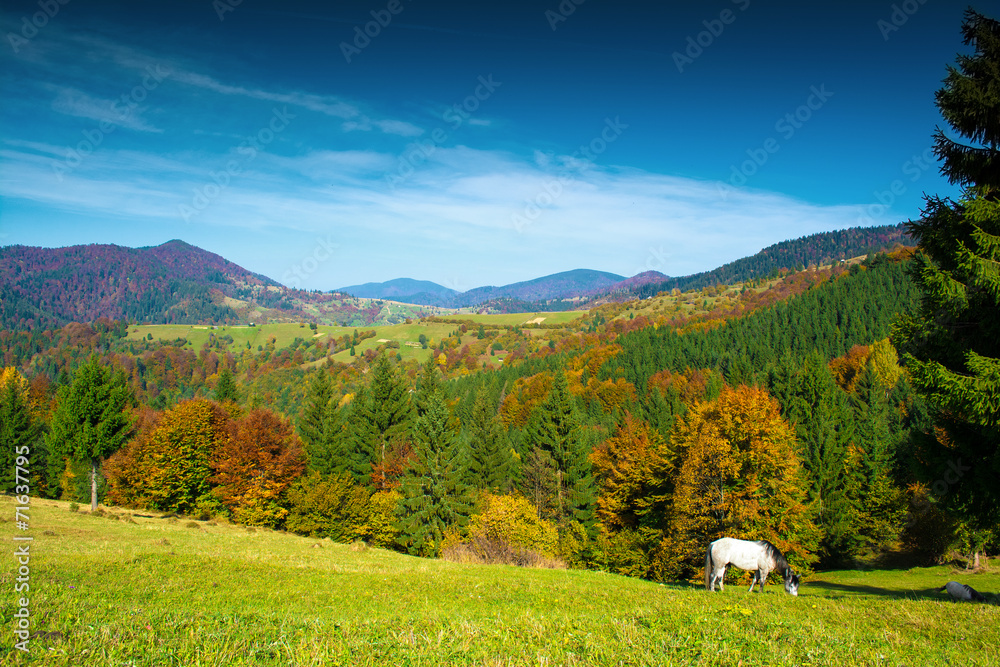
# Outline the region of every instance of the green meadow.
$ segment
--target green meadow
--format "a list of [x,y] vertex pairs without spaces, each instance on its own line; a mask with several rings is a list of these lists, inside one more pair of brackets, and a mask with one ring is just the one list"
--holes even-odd
[[314,332],[306,323],[277,323],[252,326],[244,325],[220,325],[216,326],[196,325],[129,325],[127,340],[141,340],[152,334],[152,340],[173,341],[183,337],[187,342],[187,347],[199,349],[214,335],[218,340],[228,336],[234,339],[228,348],[237,351],[246,347],[248,342],[254,351],[259,346],[264,346],[270,337],[275,337],[275,348],[280,349],[288,346],[297,338],[307,339],[328,336],[337,337],[352,333],[356,328],[324,325],[318,325]]
[[[808,578],[795,599],[773,584],[759,596],[734,585],[715,595],[689,584],[664,585],[591,571],[549,570],[464,564],[414,558],[388,551],[224,524],[107,508],[104,516],[70,511],[68,503],[32,498],[30,513],[30,556],[29,607],[33,634],[27,655],[14,648],[15,580],[18,566],[11,547],[0,563],[3,628],[0,663],[7,665],[297,665],[995,665],[1000,631],[1000,606],[954,602],[934,589],[954,578],[990,594],[1000,589],[999,572],[971,574],[945,567],[898,570],[823,572]],[[1,519],[9,546],[15,530],[12,498],[4,498]]]

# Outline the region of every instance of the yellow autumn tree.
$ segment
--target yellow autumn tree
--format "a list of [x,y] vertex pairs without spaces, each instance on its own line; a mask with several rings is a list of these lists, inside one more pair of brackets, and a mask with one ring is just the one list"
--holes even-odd
[[473,550],[479,557],[488,562],[507,562],[507,558],[496,558],[514,552],[531,552],[545,558],[553,558],[558,548],[558,531],[554,525],[538,516],[537,509],[522,495],[496,495],[485,493],[480,497],[480,510],[470,518],[469,534]]
[[819,535],[806,502],[806,485],[796,448],[794,429],[781,417],[778,403],[761,388],[742,386],[734,388],[725,387],[716,401],[696,404],[676,428],[672,439],[681,459],[674,491],[669,533],[664,546],[671,559],[663,565],[668,576],[689,577],[702,567],[705,551],[711,541],[726,536],[752,540],[766,539],[776,545],[796,568],[805,569],[815,560],[814,554]]

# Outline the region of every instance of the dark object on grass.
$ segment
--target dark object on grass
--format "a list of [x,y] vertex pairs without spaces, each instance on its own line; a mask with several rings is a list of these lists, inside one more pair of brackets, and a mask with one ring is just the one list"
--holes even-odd
[[946,585],[937,590],[942,591],[947,591],[954,600],[958,601],[986,602],[986,598],[980,593],[968,585],[953,581],[949,581]]

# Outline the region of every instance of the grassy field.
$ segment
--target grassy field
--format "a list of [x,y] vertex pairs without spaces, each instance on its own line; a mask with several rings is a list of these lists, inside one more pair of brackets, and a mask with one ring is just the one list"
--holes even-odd
[[[213,334],[218,338],[229,336],[234,340],[229,349],[239,350],[245,348],[248,341],[254,351],[259,346],[264,346],[271,335],[275,337],[275,348],[279,349],[289,346],[296,337],[307,340],[318,335],[337,337],[352,333],[355,328],[319,325],[314,332],[304,323],[276,323],[251,326],[231,325],[221,326],[189,325],[131,325],[128,330],[127,339],[132,340],[144,339],[151,334],[154,340],[172,341],[182,337],[188,341],[188,345],[196,350],[209,340],[209,336]],[[358,330],[367,329],[363,327]]]
[[[233,340],[228,349],[237,351],[245,348],[248,342],[254,351],[274,336],[276,349],[287,347],[297,338],[307,339],[320,336],[338,337],[358,331],[374,330],[378,335],[361,342],[356,348],[356,355],[387,341],[400,342],[400,353],[405,359],[412,358],[424,362],[429,352],[418,347],[405,344],[418,342],[420,334],[424,334],[429,340],[438,341],[456,329],[458,325],[424,320],[413,320],[409,323],[358,327],[343,327],[320,325],[313,332],[306,323],[274,323],[249,326],[160,325],[131,325],[126,339],[139,340],[151,335],[153,340],[173,341],[179,338],[186,339],[189,348],[200,349],[213,334],[220,339],[229,335]],[[496,315],[464,314],[448,315],[449,318],[468,320],[486,325],[519,325],[540,319],[545,324],[566,325],[586,314],[578,311],[551,313],[532,313]],[[351,360],[347,350],[334,354],[334,359],[347,363]],[[547,330],[539,328],[538,333],[544,338]]]
[[[852,571],[820,573],[806,581],[798,598],[790,598],[773,585],[761,596],[730,587],[719,595],[685,585],[664,585],[593,572],[454,564],[236,526],[142,516],[121,520],[68,511],[68,503],[31,499],[30,537],[30,608],[33,638],[28,656],[13,649],[16,563],[12,546],[0,568],[0,585],[4,589],[0,663],[7,665],[665,665],[686,664],[763,665],[995,665],[1000,629],[1000,606],[954,603],[933,589],[954,578],[988,593],[1000,589],[1000,573],[967,575],[943,567],[900,571]],[[0,512],[8,545],[14,532],[12,499],[4,498]]]

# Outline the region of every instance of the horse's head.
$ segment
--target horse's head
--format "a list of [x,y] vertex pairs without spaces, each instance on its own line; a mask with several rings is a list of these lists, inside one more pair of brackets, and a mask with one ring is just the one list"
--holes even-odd
[[801,579],[800,575],[793,573],[790,568],[785,572],[784,583],[784,588],[787,593],[793,596],[797,596],[799,586]]

